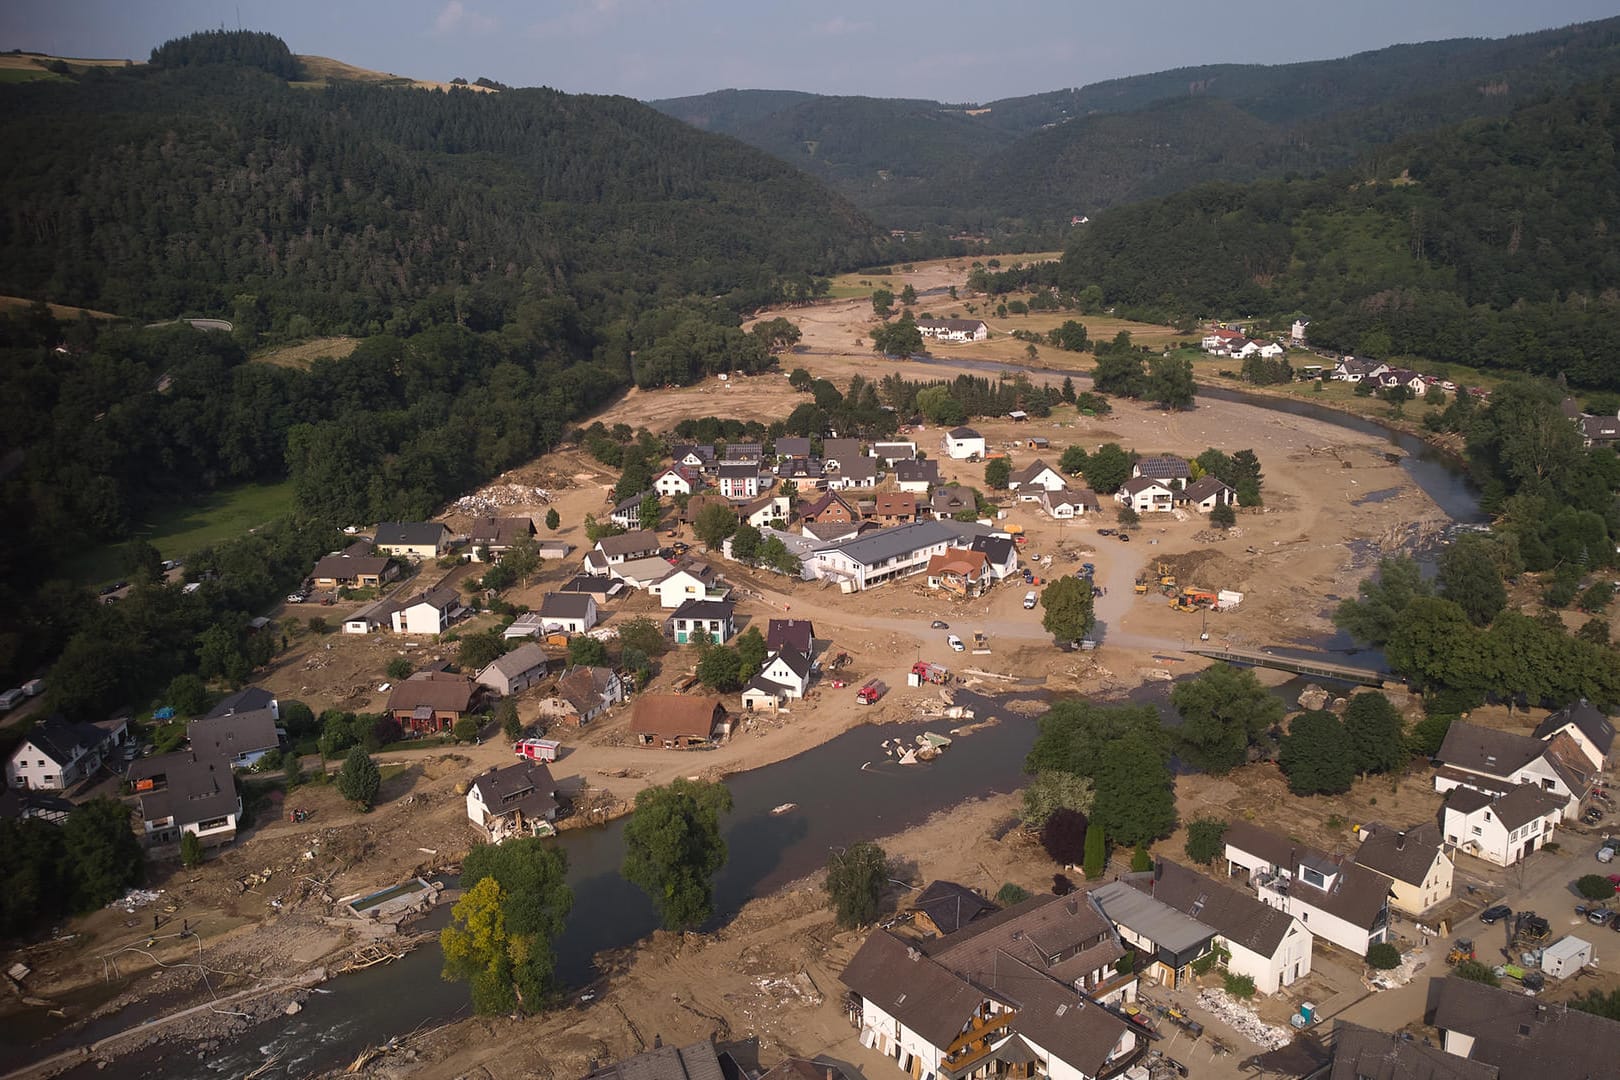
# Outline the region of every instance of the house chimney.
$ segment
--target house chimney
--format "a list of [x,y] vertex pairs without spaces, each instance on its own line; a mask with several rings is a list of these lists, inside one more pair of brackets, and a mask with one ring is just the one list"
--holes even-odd
[[653,1045],[653,1049],[659,1049],[662,1047],[661,1034],[655,1034]]
[[1395,842],[1395,849],[1398,851],[1403,851],[1406,837],[1406,831],[1402,831],[1397,834]]

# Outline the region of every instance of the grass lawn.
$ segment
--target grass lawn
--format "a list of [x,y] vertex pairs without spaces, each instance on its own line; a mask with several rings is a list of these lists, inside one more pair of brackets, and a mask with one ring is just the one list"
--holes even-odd
[[[167,558],[183,558],[198,550],[243,535],[290,511],[294,494],[291,480],[272,485],[246,485],[214,492],[201,501],[161,512],[134,528],[132,536],[151,542]],[[101,582],[117,578],[124,572],[123,559],[127,543],[118,543],[90,549],[68,564],[69,575],[84,582]]]
[[358,338],[343,336],[334,336],[314,339],[306,342],[263,350],[255,353],[251,359],[255,362],[307,370],[315,359],[323,357],[343,359],[353,352],[360,342]]

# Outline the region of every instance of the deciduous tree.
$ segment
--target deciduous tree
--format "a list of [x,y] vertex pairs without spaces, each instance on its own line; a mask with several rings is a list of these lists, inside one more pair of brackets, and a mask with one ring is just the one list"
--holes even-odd
[[1225,664],[1215,664],[1193,680],[1180,683],[1172,691],[1171,702],[1184,721],[1174,734],[1178,752],[1185,761],[1214,775],[1222,775],[1245,762],[1250,745],[1281,721],[1284,709],[1281,701],[1259,682],[1252,671]]
[[1089,813],[1095,798],[1093,786],[1088,778],[1056,770],[1045,770],[1038,773],[1022,793],[1021,821],[1027,829],[1039,829],[1058,808],[1074,810],[1083,814]]
[[573,894],[566,880],[566,853],[536,837],[520,837],[495,845],[476,845],[464,859],[462,880],[469,896],[482,889],[479,902],[464,912],[459,903],[452,913],[456,920],[440,937],[446,955],[445,978],[467,979],[473,986],[475,1008],[481,999],[498,1006],[492,1011],[509,1011],[515,1006],[533,1012],[556,995],[554,943],[573,907]]
[[693,929],[706,921],[713,912],[713,877],[726,861],[726,845],[719,828],[719,815],[731,811],[732,799],[724,785],[679,779],[667,786],[646,788],[636,796],[635,808],[624,833],[626,853],[622,871],[625,878],[640,887],[652,900],[667,930]]
[[1088,485],[1099,494],[1113,494],[1130,477],[1131,461],[1125,451],[1116,443],[1106,443],[1090,455],[1083,472]]
[[1042,591],[1040,603],[1043,609],[1043,628],[1057,640],[1070,642],[1079,641],[1089,634],[1095,623],[1092,589],[1089,580],[1069,576],[1056,579]]
[[1011,472],[1010,460],[1006,457],[993,458],[986,462],[984,472],[985,483],[989,489],[997,491],[1007,490]]
[[1353,747],[1357,771],[1364,773],[1383,773],[1400,767],[1407,758],[1402,719],[1395,707],[1382,693],[1368,691],[1352,695],[1344,714],[1344,727]]
[[1117,843],[1135,845],[1147,844],[1172,832],[1176,820],[1173,778],[1156,740],[1133,734],[1110,744],[1101,752],[1094,780],[1097,795],[1093,810],[1093,821],[1101,824],[1105,833]]
[[96,798],[80,805],[68,815],[62,837],[72,892],[71,903],[74,910],[87,911],[104,906],[144,878],[144,853],[130,826],[130,808],[117,801],[107,798]]
[[1349,790],[1356,776],[1356,763],[1354,747],[1344,726],[1332,713],[1316,710],[1294,716],[1280,744],[1279,765],[1288,779],[1290,789],[1295,795],[1337,794]]
[[1224,833],[1228,825],[1225,821],[1213,818],[1204,818],[1193,821],[1188,825],[1185,851],[1189,859],[1202,865],[1209,865],[1216,857],[1224,852]]
[[835,849],[829,853],[824,887],[830,898],[838,925],[846,929],[852,929],[872,923],[879,913],[882,895],[888,879],[887,856],[880,846],[867,842],[858,842],[841,850]]
[[1040,831],[1040,841],[1048,856],[1061,865],[1071,865],[1081,863],[1085,856],[1085,849],[1089,820],[1085,814],[1077,810],[1061,807],[1054,810],[1042,825]]

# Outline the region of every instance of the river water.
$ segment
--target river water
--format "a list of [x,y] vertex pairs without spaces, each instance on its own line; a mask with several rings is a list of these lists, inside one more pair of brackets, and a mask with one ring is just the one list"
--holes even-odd
[[[1035,737],[1034,721],[1002,710],[995,701],[959,693],[957,700],[1001,722],[959,739],[937,761],[905,768],[885,760],[880,743],[888,737],[910,741],[921,731],[946,732],[951,722],[859,727],[792,759],[727,778],[735,809],[723,822],[729,858],[716,883],[716,925],[732,917],[744,903],[823,867],[830,849],[900,831],[964,799],[1014,790],[1022,784],[1022,762]],[[299,1076],[340,1066],[366,1047],[467,1013],[466,987],[439,978],[442,957],[436,943],[428,943],[396,962],[336,978],[308,998],[301,1013],[224,1040],[219,1048],[201,1057],[180,1041],[119,1059],[117,1076],[199,1080],[239,1076],[280,1054],[272,1076]],[[557,841],[567,854],[576,905],[557,946],[560,979],[576,989],[596,977],[593,958],[599,951],[631,945],[656,929],[657,919],[647,897],[619,876],[624,819],[601,828],[566,832]],[[1460,523],[1484,521],[1476,495],[1459,470],[1420,439],[1313,403],[1201,386],[1199,396],[1280,411],[1389,439],[1404,452],[1401,465],[1440,508]],[[951,360],[952,365],[1062,378],[1073,373],[995,362]],[[1131,696],[1159,702],[1169,687],[1150,686]],[[100,1073],[87,1065],[64,1075],[85,1080]],[[770,810],[789,801],[795,810],[776,816]],[[441,926],[448,914],[440,908],[433,924]],[[703,767],[700,752],[693,757],[693,772]],[[107,1021],[101,1031],[118,1030],[119,1024]]]

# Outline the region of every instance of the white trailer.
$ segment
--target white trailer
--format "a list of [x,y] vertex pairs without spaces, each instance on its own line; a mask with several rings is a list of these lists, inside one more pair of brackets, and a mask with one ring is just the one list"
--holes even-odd
[[1562,979],[1572,977],[1585,967],[1595,964],[1596,960],[1593,944],[1572,935],[1563,938],[1543,951],[1540,965],[1547,976]]

